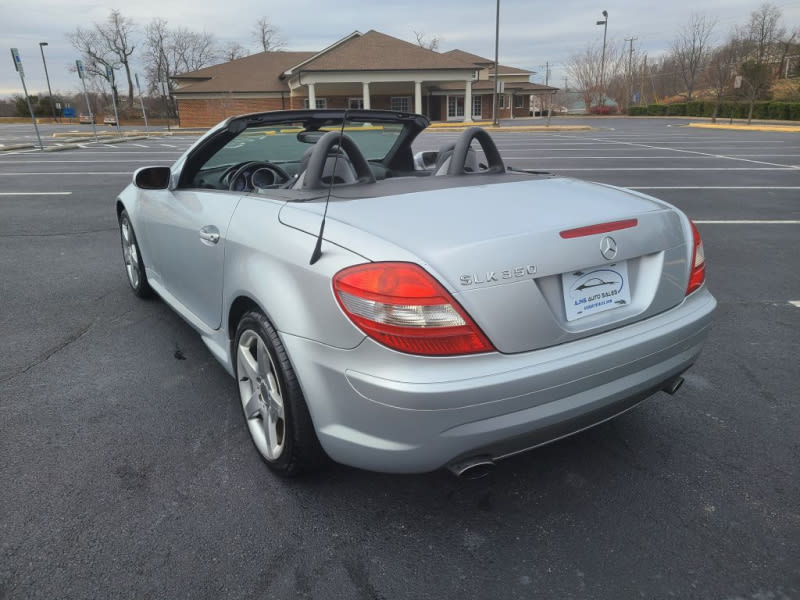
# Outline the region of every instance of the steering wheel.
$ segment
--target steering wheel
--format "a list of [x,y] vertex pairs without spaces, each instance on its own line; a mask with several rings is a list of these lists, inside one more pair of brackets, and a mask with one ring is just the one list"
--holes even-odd
[[449,175],[462,175],[470,173],[465,169],[468,151],[473,140],[477,140],[481,147],[485,155],[488,162],[488,168],[480,173],[502,173],[506,171],[505,166],[501,156],[494,142],[488,132],[479,127],[470,127],[463,131],[456,140],[447,173]]
[[339,131],[330,131],[321,137],[314,146],[304,174],[300,189],[325,189],[329,186],[322,181],[323,172],[330,153],[334,146],[338,146],[348,157],[355,172],[357,183],[375,183],[375,176],[367,161],[353,139]]
[[289,175],[280,167],[273,163],[265,161],[249,161],[233,167],[224,173],[222,178],[223,182],[227,176],[228,189],[232,191],[252,191],[257,187],[263,187],[254,185],[253,179],[255,174],[262,169],[267,171],[272,174],[272,181],[267,182],[268,185],[284,183],[290,179]]

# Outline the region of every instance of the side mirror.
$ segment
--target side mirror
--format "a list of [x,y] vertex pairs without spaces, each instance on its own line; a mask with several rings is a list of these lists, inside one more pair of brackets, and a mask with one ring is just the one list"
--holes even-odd
[[133,177],[133,182],[136,187],[147,190],[159,190],[168,188],[171,176],[171,170],[169,167],[157,166],[152,167],[144,167],[135,171]]
[[414,160],[415,170],[429,171],[435,169],[439,153],[436,151],[422,151],[424,152],[419,152],[414,155]]

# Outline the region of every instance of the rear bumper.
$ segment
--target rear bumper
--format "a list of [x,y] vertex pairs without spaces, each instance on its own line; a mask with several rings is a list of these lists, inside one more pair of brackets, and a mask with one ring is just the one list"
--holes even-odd
[[555,347],[513,355],[494,353],[476,356],[436,358],[411,356],[394,352],[367,339],[355,349],[343,350],[284,334],[283,340],[300,380],[322,446],[335,461],[361,468],[385,472],[426,472],[476,454],[499,458],[564,437],[610,418],[632,407],[693,364],[706,339],[716,301],[704,287],[673,309],[636,324]]

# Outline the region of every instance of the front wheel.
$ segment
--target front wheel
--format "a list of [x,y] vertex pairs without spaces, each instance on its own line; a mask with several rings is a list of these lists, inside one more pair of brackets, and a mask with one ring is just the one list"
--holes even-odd
[[236,373],[242,407],[252,441],[268,466],[279,475],[290,476],[314,469],[323,463],[325,456],[319,443],[301,390],[293,369],[276,331],[263,314],[257,311],[251,311],[244,315],[238,326],[235,339]]
[[152,290],[148,282],[147,277],[136,237],[127,211],[123,210],[119,216],[119,225],[122,249],[126,272],[129,283],[135,295],[142,298],[148,297],[152,295]]

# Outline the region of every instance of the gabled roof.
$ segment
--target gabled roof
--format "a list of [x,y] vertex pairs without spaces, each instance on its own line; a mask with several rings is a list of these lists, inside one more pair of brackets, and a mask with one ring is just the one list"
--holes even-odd
[[[482,67],[490,69],[490,75],[494,75],[494,61],[486,58],[457,49],[449,51],[442,54],[448,56]],[[532,74],[532,71],[525,70],[500,64],[499,69],[500,75],[511,75]]]
[[235,60],[173,77],[180,86],[174,93],[179,95],[185,93],[256,92],[279,92],[288,90],[286,83],[278,77],[288,68],[313,56],[315,52],[300,52],[275,51],[259,53]]
[[482,66],[487,65],[493,65],[495,61],[459,49],[455,49],[441,54],[459,59],[473,64]]
[[304,71],[343,71],[362,70],[369,71],[404,70],[469,69],[474,68],[474,63],[439,53],[370,29],[366,34],[351,35],[320,53],[314,58],[292,68],[291,72]]

